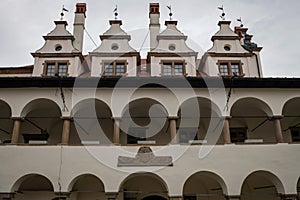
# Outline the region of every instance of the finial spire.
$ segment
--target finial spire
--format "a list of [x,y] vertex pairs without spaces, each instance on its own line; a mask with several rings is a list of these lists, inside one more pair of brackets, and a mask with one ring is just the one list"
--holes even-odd
[[242,20],[242,18],[241,17],[236,20],[239,22],[240,22],[240,27],[243,27],[244,26]]
[[113,11],[115,18],[115,20],[117,20],[118,14],[118,9],[117,4],[115,8]]
[[224,21],[225,21],[225,17],[226,15],[224,10],[224,6],[223,5],[220,7],[217,8],[222,11],[222,15],[221,13],[220,18]]
[[69,12],[69,10],[67,10],[64,6],[63,4],[62,8],[62,12],[60,13],[61,17],[61,22],[63,19],[65,14],[63,13],[65,12]]
[[172,21],[172,15],[173,17],[172,9],[171,5],[166,7],[169,9],[169,13],[170,21]]

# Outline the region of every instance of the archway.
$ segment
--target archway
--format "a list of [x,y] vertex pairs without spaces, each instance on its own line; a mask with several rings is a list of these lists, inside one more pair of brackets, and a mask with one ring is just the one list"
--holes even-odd
[[126,178],[122,183],[120,187],[119,199],[126,200],[136,199],[139,200],[146,199],[148,200],[153,198],[153,200],[168,199],[168,190],[166,185],[164,181],[158,176],[152,173],[135,173]]
[[3,144],[10,143],[12,131],[12,127],[13,125],[11,117],[11,109],[9,105],[5,102],[0,100],[0,144]]
[[213,173],[209,172],[197,172],[189,177],[186,181],[184,185],[183,192],[184,200],[225,200],[225,195],[224,195],[227,191],[226,185],[225,184],[223,180],[217,175]]
[[100,179],[93,175],[89,174],[87,174],[79,176],[72,181],[71,188],[71,199],[81,200],[90,199],[105,199],[105,191],[103,182]]
[[20,134],[24,137],[19,137],[19,142],[29,143],[50,144],[56,144],[61,143],[61,139],[62,127],[63,123],[61,119],[61,110],[59,106],[53,101],[48,99],[37,99],[30,102],[26,105],[22,111],[21,115],[24,119],[21,125]]
[[14,187],[15,197],[14,199],[19,200],[37,200],[42,198],[43,199],[51,199],[55,198],[55,196],[52,183],[45,177],[41,175],[35,174],[31,174],[25,176],[21,178],[15,183]]
[[178,113],[179,120],[177,120],[177,126],[179,137],[179,143],[188,143],[192,142],[196,140],[201,143],[206,144],[206,143],[211,144],[223,144],[223,138],[218,136],[221,136],[222,129],[224,122],[224,118],[221,117],[221,113],[219,107],[215,103],[208,99],[199,97],[197,98],[192,98],[185,101],[181,104]]
[[273,115],[272,111],[266,103],[261,100],[254,98],[244,98],[236,101],[233,105],[230,112],[231,117],[230,122],[230,127],[231,141],[234,143],[239,143],[247,142],[251,143],[252,141],[256,143],[258,142],[265,143],[272,143],[276,142],[275,134],[269,130],[274,130],[274,126],[272,121],[270,120]]
[[284,105],[282,112],[282,114],[284,117],[281,121],[283,132],[283,136],[285,140],[285,141],[292,142],[300,142],[300,110],[299,106],[300,102],[300,98],[298,97],[299,98],[294,98],[287,101]]
[[143,144],[145,141],[152,142],[151,144],[158,144],[162,145],[170,143],[170,134],[168,117],[168,113],[163,105],[155,100],[148,98],[141,98],[143,99],[138,99],[131,102],[124,108],[120,125],[121,133],[120,139],[122,144]]
[[278,177],[277,177],[273,174],[269,172],[263,171],[259,171],[251,173],[248,177],[247,177],[243,183],[241,193],[241,199],[244,200],[280,200],[279,193],[284,194],[284,189],[282,184]]
[[110,109],[108,105],[102,101],[97,99],[87,99],[82,101],[75,105],[72,111],[72,115],[74,120],[71,126],[70,139],[70,144],[111,144],[113,140],[113,123],[112,114]]

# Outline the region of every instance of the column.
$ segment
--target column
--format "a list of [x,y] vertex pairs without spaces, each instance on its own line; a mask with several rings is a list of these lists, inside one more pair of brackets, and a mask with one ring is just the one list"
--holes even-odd
[[62,139],[62,145],[68,145],[69,143],[70,128],[71,124],[71,117],[62,117],[63,123],[62,137],[61,141]]
[[113,143],[116,144],[120,144],[120,118],[114,118],[114,128],[113,139]]
[[273,120],[275,132],[276,141],[279,143],[283,143],[284,142],[283,139],[281,124],[280,120],[284,117],[282,116],[273,116],[272,120]]
[[232,118],[228,116],[226,117],[224,117],[224,124],[222,132],[223,136],[224,144],[231,144],[231,140],[230,131],[229,120]]
[[116,200],[118,196],[118,193],[116,192],[107,192],[109,193],[105,193],[106,199],[109,200]]
[[230,196],[225,196],[226,200],[240,200],[241,198],[241,196],[237,195],[232,195]]
[[178,117],[169,117],[169,126],[170,130],[171,144],[178,144],[179,142],[179,137],[177,135],[177,130],[176,125],[177,127],[177,121]]
[[18,144],[20,131],[21,120],[23,120],[19,117],[15,117],[17,118],[12,118],[13,122],[13,129],[12,133],[11,144]]

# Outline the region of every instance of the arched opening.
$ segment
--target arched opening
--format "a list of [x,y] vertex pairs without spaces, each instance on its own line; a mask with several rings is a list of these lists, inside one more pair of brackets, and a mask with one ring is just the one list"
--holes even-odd
[[216,104],[205,98],[191,98],[182,103],[178,112],[179,120],[177,120],[177,134],[179,134],[179,142],[182,144],[186,143],[211,144],[223,144],[223,138],[219,136],[222,134],[222,129],[224,122],[224,118],[222,118],[220,110]]
[[284,189],[282,184],[278,178],[273,174],[269,172],[262,171],[258,171],[251,174],[247,177],[243,183],[241,193],[241,199],[244,200],[280,200],[280,197],[279,193],[284,194]]
[[36,99],[27,104],[22,111],[21,115],[24,119],[21,125],[20,134],[24,137],[19,137],[19,142],[23,143],[36,144],[56,144],[61,143],[61,139],[62,127],[63,123],[61,119],[61,110],[59,106],[54,102],[48,99]]
[[274,125],[271,119],[273,115],[271,110],[269,106],[264,102],[258,99],[252,98],[243,98],[234,103],[234,105],[232,106],[230,114],[232,118],[230,120],[230,129],[231,141],[234,143],[272,143],[276,142],[276,138],[274,132]]
[[5,102],[0,100],[0,144],[6,144],[11,142],[11,138],[12,130],[13,125],[11,117],[11,109],[9,105]]
[[94,199],[104,199],[106,198],[105,195],[104,185],[101,180],[96,177],[96,176],[88,174],[84,175],[82,175],[76,178],[72,181],[71,192],[70,198],[73,199],[79,200]]
[[184,200],[225,200],[225,194],[227,190],[224,181],[218,176],[217,175],[210,172],[199,172],[194,174],[188,178],[184,185],[183,192]]
[[164,181],[158,176],[154,174],[150,173],[135,173],[126,178],[122,183],[120,188],[119,197],[120,200],[130,200],[135,199],[139,200],[146,199],[152,199],[153,197],[153,200],[168,199],[168,190],[166,185]]
[[30,174],[32,175],[27,175],[23,177],[16,182],[14,187],[15,197],[14,199],[19,200],[36,200],[41,199],[42,196],[44,200],[45,199],[51,199],[55,198],[55,196],[52,183],[45,177],[41,175],[35,174]]
[[88,99],[82,101],[75,106],[72,111],[73,121],[71,125],[70,140],[69,144],[85,144],[83,145],[92,144],[111,144],[113,140],[113,121],[111,111],[108,105],[102,101],[95,99]]
[[282,114],[284,117],[281,121],[283,132],[283,136],[285,141],[292,142],[300,142],[300,107],[299,109],[300,101],[300,97],[291,99],[285,103],[284,108],[283,106]]
[[126,106],[123,112],[120,127],[121,130],[120,137],[121,144],[158,144],[162,145],[170,143],[170,131],[169,127],[168,114],[164,106],[155,100],[147,98],[141,98],[143,99],[138,99],[131,102]]

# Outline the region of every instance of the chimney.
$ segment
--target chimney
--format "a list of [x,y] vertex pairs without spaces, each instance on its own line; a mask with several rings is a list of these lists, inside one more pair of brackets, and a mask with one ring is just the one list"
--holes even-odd
[[149,27],[150,31],[150,51],[152,51],[158,44],[157,37],[160,31],[160,24],[159,20],[160,18],[159,3],[150,3],[149,15],[150,21]]
[[76,5],[76,9],[74,22],[74,26],[73,33],[75,40],[73,43],[74,47],[80,51],[81,52],[82,52],[83,46],[83,42],[85,26],[86,12],[86,3],[77,3]]

